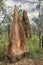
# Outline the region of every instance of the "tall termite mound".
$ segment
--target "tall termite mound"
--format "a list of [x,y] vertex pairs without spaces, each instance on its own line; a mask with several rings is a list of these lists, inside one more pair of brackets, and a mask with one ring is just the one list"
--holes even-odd
[[27,40],[29,37],[30,39],[32,35],[31,34],[31,28],[30,23],[28,18],[27,13],[24,9],[23,12],[22,23],[25,33]]
[[26,55],[29,51],[27,44],[27,42],[24,30],[19,16],[18,11],[16,5],[14,8],[14,21],[13,22],[10,30],[9,43],[7,47],[6,51],[5,55],[6,53],[6,57],[5,58],[11,62],[13,62],[17,59],[21,59],[24,55],[25,57],[25,53]]

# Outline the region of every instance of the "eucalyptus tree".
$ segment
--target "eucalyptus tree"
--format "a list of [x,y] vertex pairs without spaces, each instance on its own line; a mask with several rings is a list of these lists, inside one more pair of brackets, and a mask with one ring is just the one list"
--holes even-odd
[[42,41],[42,49],[43,47],[43,5],[42,8],[40,17],[41,25],[41,29]]
[[[8,6],[5,5],[5,1],[4,0],[0,0],[0,13],[2,13],[2,17],[4,14],[4,18],[3,16],[1,23],[0,21],[0,26],[1,26],[4,31],[8,31],[8,25],[11,24],[11,23],[13,19],[12,20],[13,16],[11,11],[12,9],[12,7]],[[0,17],[1,17],[1,16],[0,15]],[[4,28],[5,29],[3,29],[3,28]]]
[[[38,30],[39,38],[39,48],[41,48],[41,34],[42,36],[42,41],[43,39],[43,9],[42,11],[43,7],[42,2],[43,4],[42,0],[38,0],[36,8],[37,9],[39,13],[38,18],[36,17],[37,18],[33,18],[33,19],[37,25],[38,26]],[[43,40],[42,42],[42,47],[43,45]]]
[[[0,13],[3,12],[5,12],[5,8],[4,1],[2,0],[0,0]],[[2,29],[1,24],[2,22],[0,20],[0,31],[2,34]],[[0,15],[0,17],[1,17],[1,16]]]

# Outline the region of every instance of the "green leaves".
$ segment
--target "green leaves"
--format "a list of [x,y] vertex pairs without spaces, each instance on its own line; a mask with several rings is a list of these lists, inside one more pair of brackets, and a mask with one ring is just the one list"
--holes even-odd
[[35,7],[38,9],[40,9],[41,5],[39,4]]
[[3,0],[0,0],[0,2],[1,4]]
[[5,10],[5,5],[3,0],[0,0],[0,11],[4,12],[6,9]]
[[37,25],[39,22],[39,18],[33,17],[32,21],[33,20]]

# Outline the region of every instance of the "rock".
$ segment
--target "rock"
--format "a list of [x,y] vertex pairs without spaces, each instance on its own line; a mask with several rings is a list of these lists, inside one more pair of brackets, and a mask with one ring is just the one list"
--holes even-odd
[[31,34],[31,29],[29,21],[27,14],[27,13],[24,9],[23,13],[22,22],[25,33],[27,40],[29,37],[30,39],[32,35]]
[[7,47],[5,55],[7,56],[5,58],[7,61],[14,62],[20,59],[29,53],[29,51],[26,38],[24,30],[19,16],[18,11],[16,6],[15,5],[14,14],[14,21],[13,22],[10,30],[9,43]]

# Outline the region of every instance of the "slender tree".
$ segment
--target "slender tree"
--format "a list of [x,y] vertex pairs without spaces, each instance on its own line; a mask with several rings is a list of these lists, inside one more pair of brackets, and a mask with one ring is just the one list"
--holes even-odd
[[41,48],[41,33],[42,35],[42,48],[43,46],[43,9],[42,11],[43,7],[42,4],[42,0],[38,0],[37,6],[36,7],[39,13],[38,18],[34,18],[34,20],[38,26],[38,30],[39,36],[39,48]]

